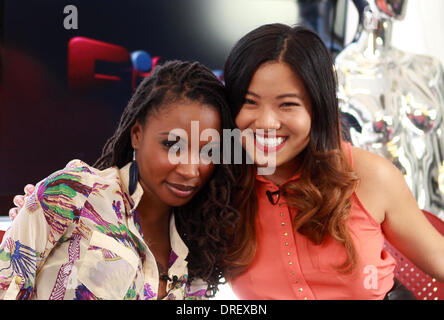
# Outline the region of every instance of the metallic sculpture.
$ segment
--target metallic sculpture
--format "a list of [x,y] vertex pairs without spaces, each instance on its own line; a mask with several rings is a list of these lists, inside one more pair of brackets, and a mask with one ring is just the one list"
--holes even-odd
[[392,47],[391,42],[392,25],[395,19],[401,20],[404,16],[407,4],[407,0],[378,0],[370,2],[364,13],[363,22],[358,40],[346,47],[335,59],[339,85],[338,94],[341,110],[348,118],[355,120],[348,134],[354,145],[386,157],[403,172],[407,182],[418,202],[420,208],[432,212],[444,220],[444,124],[443,120],[444,104],[444,73],[439,60],[428,56],[410,54]]

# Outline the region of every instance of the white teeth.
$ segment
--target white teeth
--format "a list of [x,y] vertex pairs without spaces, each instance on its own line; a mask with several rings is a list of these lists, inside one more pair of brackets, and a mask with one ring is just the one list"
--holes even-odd
[[285,138],[283,137],[271,138],[265,138],[261,136],[256,136],[256,140],[261,144],[267,147],[275,147],[281,144],[285,141]]

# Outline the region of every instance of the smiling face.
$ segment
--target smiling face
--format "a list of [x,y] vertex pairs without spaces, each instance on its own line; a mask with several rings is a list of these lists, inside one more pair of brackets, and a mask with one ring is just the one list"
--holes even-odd
[[[307,145],[309,141],[311,125],[310,105],[310,99],[301,80],[286,63],[271,61],[263,64],[257,69],[252,78],[247,91],[244,102],[235,120],[236,124],[240,130],[251,129],[255,134],[254,140],[257,149],[269,152],[274,152],[276,157],[276,168],[275,175],[282,175],[285,180],[285,175],[293,174],[297,163],[297,157]],[[276,138],[268,138],[267,130],[276,129]],[[251,156],[254,151],[243,141],[243,146]],[[255,164],[260,165],[255,158]],[[261,134],[262,129],[265,135]]]
[[[167,106],[161,106],[159,110],[148,115],[143,126],[138,122],[131,128],[132,144],[136,152],[136,159],[139,170],[139,181],[144,191],[144,196],[148,197],[151,201],[155,201],[171,207],[185,205],[200,190],[210,177],[214,168],[214,163],[206,164],[200,162],[192,165],[191,156],[197,152],[191,150],[191,121],[198,121],[199,125],[198,137],[206,129],[215,129],[220,135],[221,127],[220,115],[215,107],[186,99],[172,103]],[[189,157],[181,163],[175,164],[171,162],[168,156],[170,149],[177,143],[168,139],[168,134],[175,129],[184,133],[178,137],[183,148],[187,148]],[[199,141],[198,153],[210,141]]]

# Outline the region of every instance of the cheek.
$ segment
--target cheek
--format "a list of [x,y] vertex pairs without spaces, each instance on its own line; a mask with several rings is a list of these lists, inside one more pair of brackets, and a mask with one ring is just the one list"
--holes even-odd
[[202,182],[202,184],[206,183],[207,181],[211,176],[215,168],[215,166],[214,164],[210,164],[206,165],[205,164],[201,164],[199,167],[200,174]]
[[289,123],[287,127],[290,129],[291,133],[299,136],[302,138],[308,136],[309,136],[311,128],[311,119],[307,116],[303,117],[299,117],[295,118]]
[[141,159],[142,163],[142,169],[147,171],[147,173],[151,175],[155,172],[154,176],[158,176],[162,173],[168,172],[174,170],[175,165],[169,161],[167,152],[163,152],[163,150],[158,150],[155,152],[147,152],[143,154],[143,158]]
[[235,122],[236,126],[241,130],[242,130],[248,127],[251,122],[252,122],[254,118],[250,112],[245,111],[245,109],[241,109],[237,116],[236,115]]

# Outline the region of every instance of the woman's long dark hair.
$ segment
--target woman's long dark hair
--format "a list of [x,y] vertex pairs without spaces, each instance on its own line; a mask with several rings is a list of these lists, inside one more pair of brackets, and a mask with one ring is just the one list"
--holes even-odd
[[[195,101],[215,107],[219,112],[221,117],[222,129],[233,129],[234,125],[226,99],[225,89],[222,83],[208,68],[197,62],[170,61],[156,68],[150,76],[145,78],[137,88],[122,115],[117,129],[113,136],[106,142],[101,155],[94,166],[101,170],[112,166],[123,167],[132,160],[133,149],[131,143],[131,128],[137,120],[144,125],[150,125],[145,123],[145,119],[154,111],[160,111],[162,107],[173,101],[184,99]],[[231,206],[234,178],[231,165],[221,164],[216,166],[214,171],[206,186],[188,203],[183,207],[175,208],[176,227],[190,250],[187,259],[190,280],[195,277],[201,278],[208,283],[207,295],[212,296],[216,293],[217,287],[221,282],[222,275],[221,264],[229,245],[228,230],[233,230],[238,217],[238,211]]]
[[[345,245],[348,259],[338,269],[349,271],[354,267],[356,260],[356,253],[345,223],[350,207],[350,197],[356,185],[357,179],[350,167],[341,147],[341,135],[340,114],[336,95],[337,81],[332,58],[318,34],[302,26],[291,27],[281,24],[268,24],[260,27],[252,31],[239,40],[232,50],[225,64],[224,77],[233,118],[237,116],[243,104],[248,87],[255,72],[264,63],[271,61],[286,63],[303,82],[311,101],[311,128],[309,144],[299,156],[301,177],[296,181],[292,181],[280,187],[290,207],[299,210],[293,223],[294,229],[306,236],[316,244],[320,244],[327,233]],[[236,232],[235,243],[226,260],[228,277],[232,277],[244,271],[253,259],[256,245],[254,228],[257,206],[255,187],[255,170],[250,166],[245,169],[238,182],[243,188],[237,201],[237,207],[241,212],[241,219]]]

